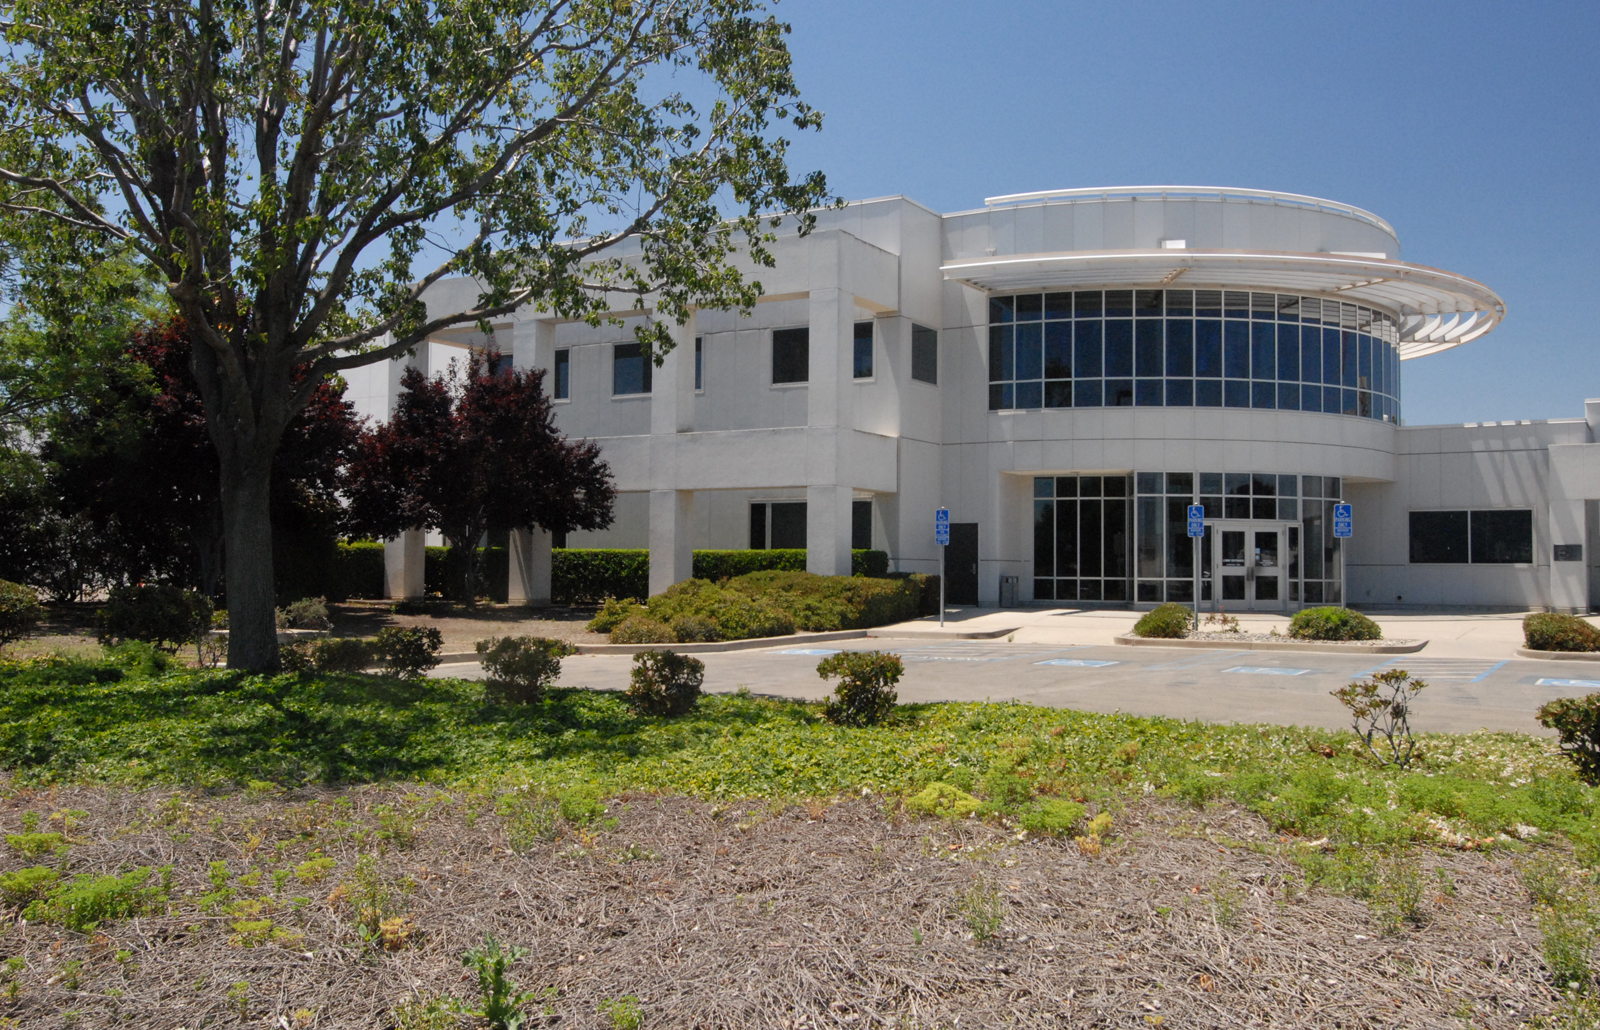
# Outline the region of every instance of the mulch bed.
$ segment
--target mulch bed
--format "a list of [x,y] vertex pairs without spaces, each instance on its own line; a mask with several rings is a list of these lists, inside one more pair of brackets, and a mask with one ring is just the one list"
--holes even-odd
[[[874,798],[786,807],[635,796],[608,804],[615,826],[542,825],[537,804],[500,807],[443,794],[373,788],[260,798],[91,789],[5,792],[0,827],[15,833],[23,812],[77,811],[70,870],[111,872],[137,865],[175,865],[172,912],[113,921],[89,936],[4,915],[0,955],[26,958],[15,1001],[0,1000],[0,1015],[27,1027],[394,1027],[400,1003],[475,990],[459,957],[489,934],[531,950],[512,972],[525,988],[549,991],[526,1026],[606,1027],[602,1001],[636,996],[645,1027],[1413,1027],[1514,1027],[1553,1007],[1528,901],[1507,855],[1424,852],[1425,919],[1385,936],[1362,902],[1305,886],[1286,844],[1253,815],[1226,806],[1202,811],[1151,798],[1120,812],[1100,854],[1088,854],[1071,840],[1019,839],[991,825],[907,819]],[[266,874],[236,897],[279,899],[264,909],[299,938],[241,947],[232,916],[200,914],[209,861]],[[362,937],[349,888],[360,854],[378,854],[374,870],[413,929],[397,951]],[[293,868],[318,849],[340,863],[324,882],[272,890],[271,871]],[[992,940],[975,940],[969,916],[993,903],[1000,925]],[[30,864],[8,850],[0,859],[4,871]],[[1440,892],[1436,865],[1456,884],[1453,896]]]

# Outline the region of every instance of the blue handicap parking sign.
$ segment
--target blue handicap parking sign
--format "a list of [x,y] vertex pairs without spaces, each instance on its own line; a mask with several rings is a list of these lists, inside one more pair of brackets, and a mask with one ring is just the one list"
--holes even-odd
[[935,523],[935,536],[936,544],[948,546],[949,542],[949,513],[947,509],[940,508],[936,510]]
[[1189,537],[1204,537],[1205,506],[1199,504],[1187,506],[1187,532]]
[[1353,534],[1353,516],[1352,505],[1348,503],[1334,504],[1333,523],[1333,535],[1337,538],[1350,538]]

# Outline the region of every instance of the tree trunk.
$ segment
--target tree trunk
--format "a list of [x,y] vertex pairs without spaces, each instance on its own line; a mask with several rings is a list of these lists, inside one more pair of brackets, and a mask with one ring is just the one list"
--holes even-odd
[[276,630],[272,530],[270,512],[271,454],[263,458],[231,455],[222,449],[222,502],[224,529],[224,574],[229,623],[228,668],[254,672],[273,673],[280,667]]

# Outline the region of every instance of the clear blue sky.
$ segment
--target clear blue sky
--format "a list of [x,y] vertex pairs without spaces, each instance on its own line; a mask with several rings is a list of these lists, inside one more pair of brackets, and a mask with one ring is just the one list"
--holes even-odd
[[1370,209],[1396,226],[1405,260],[1446,268],[1485,281],[1507,301],[1508,318],[1490,335],[1442,355],[1405,362],[1403,388],[1407,424],[1582,416],[1582,399],[1600,396],[1595,294],[1600,278],[1600,3],[1569,2],[1101,3],[785,0],[775,12],[795,27],[791,39],[802,95],[827,114],[821,134],[795,141],[794,166],[824,169],[834,190],[850,200],[902,193],[944,212],[979,207],[986,195],[1054,188],[1147,184],[1226,185],[1310,194]]

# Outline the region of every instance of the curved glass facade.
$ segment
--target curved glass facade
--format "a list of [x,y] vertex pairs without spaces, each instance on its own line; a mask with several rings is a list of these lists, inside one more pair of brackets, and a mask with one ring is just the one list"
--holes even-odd
[[1392,315],[1363,306],[1301,295],[1229,290],[1108,290],[992,295],[989,319],[989,410],[1119,406],[1230,407],[1324,412],[1398,422],[1400,415],[1398,327]]

